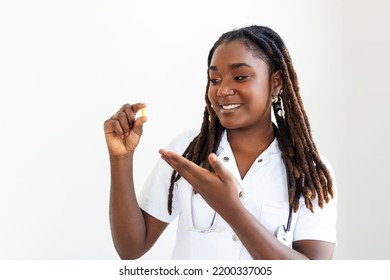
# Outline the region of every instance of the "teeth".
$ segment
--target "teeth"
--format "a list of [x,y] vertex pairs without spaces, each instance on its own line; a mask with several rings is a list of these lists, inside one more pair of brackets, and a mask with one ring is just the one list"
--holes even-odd
[[241,106],[241,104],[230,104],[228,105],[222,105],[222,108],[228,110],[237,108]]

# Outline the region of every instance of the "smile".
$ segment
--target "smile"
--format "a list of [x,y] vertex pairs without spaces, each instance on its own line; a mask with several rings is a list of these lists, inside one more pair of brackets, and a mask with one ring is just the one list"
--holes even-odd
[[225,110],[232,110],[240,107],[242,104],[229,104],[227,105],[221,105],[221,107]]

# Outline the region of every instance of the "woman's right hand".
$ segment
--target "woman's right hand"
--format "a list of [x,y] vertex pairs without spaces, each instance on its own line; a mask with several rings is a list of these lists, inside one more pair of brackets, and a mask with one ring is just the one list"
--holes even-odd
[[109,152],[110,156],[122,156],[133,153],[138,144],[143,131],[143,125],[147,120],[147,116],[142,116],[136,119],[135,119],[137,112],[141,109],[146,107],[146,104],[142,103],[131,104],[133,105],[127,104],[123,105],[118,112],[109,119],[104,122],[104,131],[107,145]]

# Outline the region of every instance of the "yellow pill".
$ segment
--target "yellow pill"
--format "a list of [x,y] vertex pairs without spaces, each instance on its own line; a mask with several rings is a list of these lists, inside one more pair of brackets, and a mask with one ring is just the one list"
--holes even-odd
[[145,108],[142,108],[141,111],[142,118],[143,117],[145,116]]

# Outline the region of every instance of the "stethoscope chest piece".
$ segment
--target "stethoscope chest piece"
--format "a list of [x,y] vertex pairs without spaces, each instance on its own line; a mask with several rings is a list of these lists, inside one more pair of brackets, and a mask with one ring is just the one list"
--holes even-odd
[[291,248],[292,246],[292,234],[290,231],[286,230],[284,225],[282,225],[278,228],[276,236],[278,240],[282,242],[285,245]]

